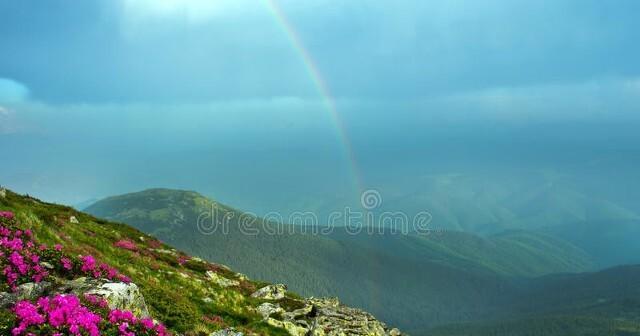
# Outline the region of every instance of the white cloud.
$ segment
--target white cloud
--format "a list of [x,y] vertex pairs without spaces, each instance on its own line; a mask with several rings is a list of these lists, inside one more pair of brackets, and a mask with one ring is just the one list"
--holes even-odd
[[5,78],[0,78],[0,103],[15,103],[20,102],[26,100],[29,94],[28,88],[23,84],[13,80]]
[[[243,11],[247,8],[251,8],[249,1],[243,0],[122,0],[122,6],[125,16],[136,21],[150,19],[184,19],[189,23],[199,23],[204,22],[217,16],[227,15],[231,12]],[[253,1],[255,6],[260,1]]]

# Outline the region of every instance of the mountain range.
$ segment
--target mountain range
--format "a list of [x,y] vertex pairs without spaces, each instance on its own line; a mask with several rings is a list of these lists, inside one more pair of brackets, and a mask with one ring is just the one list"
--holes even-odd
[[[269,281],[286,283],[294,290],[305,295],[326,296],[339,296],[344,302],[370,311],[384,320],[416,334],[447,333],[464,334],[466,322],[475,330],[515,329],[536,324],[559,326],[560,330],[581,330],[580,326],[593,325],[594,330],[619,328],[610,324],[620,319],[622,301],[627,295],[634,312],[637,295],[632,284],[624,288],[610,288],[617,282],[604,279],[619,278],[618,269],[606,270],[601,273],[588,273],[600,269],[603,262],[595,253],[598,246],[588,245],[593,234],[585,229],[584,238],[564,239],[560,233],[567,228],[562,221],[551,221],[546,225],[505,227],[501,232],[478,232],[446,230],[424,234],[410,233],[402,236],[385,229],[379,234],[352,234],[339,226],[327,234],[316,234],[298,225],[276,223],[285,234],[270,234],[272,224],[216,202],[195,192],[165,189],[152,189],[140,192],[106,198],[88,207],[86,211],[96,216],[129,224],[183,250],[206,259],[226,264],[252,277]],[[577,210],[592,202],[591,198],[575,196],[570,209],[558,210],[541,205],[541,211],[549,210],[548,214],[529,218],[556,218],[583,214]],[[535,204],[549,204],[548,196],[553,194],[553,187],[544,187],[527,193],[520,198],[512,197],[510,205],[514,210],[525,201]],[[604,202],[597,207],[598,218],[613,218],[633,220],[633,214]],[[227,218],[225,231],[203,231],[202,223],[203,213],[206,220],[212,217]],[[567,294],[566,287],[583,289],[556,303],[555,294]],[[601,279],[603,288],[593,287],[593,292],[583,293],[592,283],[591,278]],[[625,329],[636,320],[623,315]],[[553,317],[554,323],[540,322]],[[632,275],[638,269],[630,268]],[[583,302],[577,306],[570,302]],[[609,242],[616,243],[617,236]]]

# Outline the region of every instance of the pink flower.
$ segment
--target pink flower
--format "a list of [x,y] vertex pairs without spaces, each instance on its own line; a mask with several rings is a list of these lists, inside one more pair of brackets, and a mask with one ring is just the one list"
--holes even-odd
[[86,272],[90,272],[94,270],[95,268],[95,258],[90,255],[86,255],[88,256],[83,256],[80,258],[82,262],[81,271]]
[[137,251],[137,245],[132,241],[127,239],[123,239],[116,242],[113,245],[116,247],[132,251]]
[[60,263],[61,262],[63,268],[67,270],[72,270],[73,266],[73,265],[70,259],[65,257],[64,257],[60,259]]
[[12,220],[15,216],[14,216],[13,212],[9,211],[0,211],[0,218],[4,218],[8,220]]

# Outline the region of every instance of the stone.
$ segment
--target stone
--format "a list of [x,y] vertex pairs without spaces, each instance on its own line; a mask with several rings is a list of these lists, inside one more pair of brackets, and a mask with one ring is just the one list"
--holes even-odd
[[6,196],[7,192],[5,188],[0,188],[0,198],[6,198]]
[[266,302],[264,303],[263,303],[257,307],[257,312],[266,320],[272,315],[276,314],[280,314],[285,312],[286,311],[277,304],[275,304]]
[[24,300],[34,300],[38,298],[44,294],[49,291],[52,286],[51,282],[42,281],[44,282],[36,283],[31,282],[29,283],[25,283],[18,286],[15,292],[0,292],[0,308],[9,308],[13,306],[17,301]]
[[276,327],[285,329],[292,336],[306,336],[309,330],[301,326],[295,324],[289,321],[280,321],[273,318],[267,318],[267,324]]
[[19,285],[16,291],[16,300],[33,300],[41,296],[51,287],[51,283],[43,281],[39,283],[34,283],[32,282]]
[[250,296],[256,298],[270,300],[279,300],[285,297],[287,287],[283,284],[278,284],[274,285],[269,285],[259,289]]
[[102,297],[107,301],[110,309],[128,310],[138,317],[149,317],[149,312],[145,300],[135,283],[112,282],[102,279],[96,279],[81,277],[64,283],[56,291],[63,293],[72,293],[78,296],[86,294],[90,294]]
[[47,262],[40,262],[40,265],[45,268],[48,269],[54,269],[54,266],[51,264]]
[[78,224],[79,223],[78,219],[74,216],[72,216],[69,218],[69,222],[74,224]]
[[145,301],[136,284],[132,283],[114,282],[109,282],[101,285],[95,289],[88,291],[87,294],[91,294],[103,297],[108,302],[110,309],[128,310],[138,317],[149,317],[150,315]]
[[295,320],[299,318],[300,317],[304,317],[310,314],[313,310],[313,306],[309,304],[306,304],[303,308],[297,309],[290,312],[285,312],[284,315],[285,319],[291,320]]
[[305,316],[312,321],[309,328],[309,335],[322,336],[357,335],[380,336],[399,336],[403,334],[397,329],[390,329],[384,324],[367,312],[357,309],[341,305],[336,298],[324,298],[320,299],[310,298],[305,302],[313,307],[311,312]]
[[232,328],[225,328],[227,329],[219,330],[208,335],[211,336],[243,336],[245,335],[241,332],[239,332]]

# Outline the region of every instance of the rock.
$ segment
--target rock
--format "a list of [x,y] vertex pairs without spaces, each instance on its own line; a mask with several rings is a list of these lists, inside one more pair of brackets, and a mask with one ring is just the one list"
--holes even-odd
[[256,298],[270,300],[279,300],[285,297],[287,287],[283,284],[278,284],[274,285],[269,285],[259,289],[250,296]]
[[301,326],[300,326],[288,321],[280,321],[273,318],[268,318],[267,323],[275,327],[282,328],[288,331],[290,335],[295,336],[306,336],[309,331],[309,330]]
[[19,285],[17,291],[15,292],[17,300],[33,300],[41,296],[51,287],[51,283],[45,281],[38,283],[26,283]]
[[9,292],[0,292],[0,308],[9,308],[14,305],[17,301],[24,300],[34,300],[38,298],[50,290],[52,284],[44,281],[39,283],[25,283],[20,285],[15,292],[7,293]]
[[0,188],[0,198],[6,198],[6,194],[7,192],[5,188]]
[[266,302],[264,303],[263,303],[257,307],[257,312],[266,320],[272,315],[276,314],[280,314],[285,312],[286,311],[277,304],[274,304]]
[[0,308],[8,308],[12,307],[15,303],[16,302],[16,298],[14,294],[6,292],[0,292]]
[[227,329],[219,330],[208,335],[211,336],[243,336],[245,335],[241,332],[235,331],[235,329],[231,328],[225,328]]
[[137,317],[148,317],[149,313],[146,303],[136,284],[132,283],[114,282],[110,282],[105,280],[91,279],[82,277],[71,281],[68,281],[58,290],[64,293],[72,293],[79,296],[86,294],[90,294],[102,297],[106,300],[111,309],[131,310]]
[[78,219],[74,216],[72,216],[69,218],[69,222],[74,224],[78,224],[79,223]]
[[206,274],[207,276],[211,281],[224,288],[229,287],[235,286],[239,286],[240,282],[236,280],[232,280],[219,275],[216,273],[212,271],[207,271]]
[[320,299],[310,298],[305,300],[305,307],[289,312],[283,314],[285,321],[278,321],[272,318],[268,318],[267,322],[274,326],[284,328],[293,336],[302,335],[327,336],[360,335],[375,336],[399,336],[403,334],[397,329],[390,329],[383,323],[377,320],[370,314],[361,310],[344,306],[335,298],[324,298]]
[[40,262],[40,265],[45,268],[48,269],[54,269],[54,266],[51,264],[47,262]]
[[129,310],[139,317],[148,317],[149,313],[145,301],[136,284],[132,283],[114,282],[108,282],[95,289],[86,293],[101,296],[108,301],[110,309],[114,309]]
[[303,317],[308,315],[311,314],[312,310],[313,310],[313,306],[309,304],[306,304],[303,308],[297,309],[290,312],[285,312],[284,315],[285,319],[290,320],[295,320],[299,318],[299,317]]

